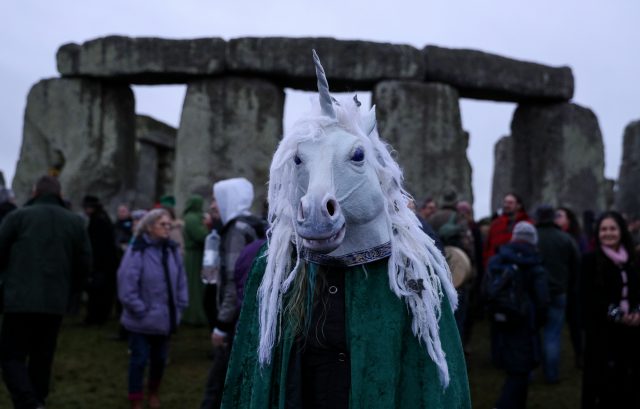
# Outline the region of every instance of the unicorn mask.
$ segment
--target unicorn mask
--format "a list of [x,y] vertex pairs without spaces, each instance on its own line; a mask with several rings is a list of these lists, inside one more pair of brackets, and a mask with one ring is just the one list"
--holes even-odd
[[[375,130],[375,116],[372,110],[371,115],[351,124],[347,127],[342,125],[330,96],[326,78],[318,57],[314,52],[320,97],[320,107],[326,123],[313,138],[302,138],[298,143],[293,159],[295,179],[294,203],[295,217],[295,231],[302,243],[305,258],[324,264],[330,263],[347,265],[360,264],[371,259],[357,256],[374,249],[379,249],[390,241],[388,218],[385,213],[385,197],[378,179],[374,149],[368,136]],[[388,256],[388,252],[378,251],[377,255]],[[358,101],[349,101],[356,109]],[[326,253],[330,257],[321,257]]]
[[406,302],[413,315],[413,333],[424,343],[431,358],[439,365],[442,383],[448,383],[448,371],[438,334],[438,319],[444,290],[453,307],[458,303],[445,259],[428,236],[422,231],[417,217],[407,206],[409,195],[402,189],[402,172],[379,137],[376,126],[375,107],[364,114],[360,114],[360,104],[356,98],[337,101],[330,96],[327,79],[317,54],[312,51],[318,80],[319,100],[313,104],[312,112],[297,122],[290,133],[285,135],[274,155],[270,170],[269,193],[269,220],[271,224],[266,271],[259,290],[260,338],[259,356],[261,364],[270,362],[272,348],[276,340],[280,318],[283,311],[282,300],[298,274],[305,274],[305,263],[345,267],[363,265],[371,261],[388,257],[389,289]]

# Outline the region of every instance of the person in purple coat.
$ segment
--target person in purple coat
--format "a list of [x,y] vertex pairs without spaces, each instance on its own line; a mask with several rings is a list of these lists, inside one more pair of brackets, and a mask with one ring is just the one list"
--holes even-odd
[[165,209],[154,209],[145,215],[138,225],[135,237],[125,254],[118,271],[118,294],[123,307],[121,323],[129,332],[129,342],[130,356],[128,376],[128,395],[132,409],[142,408],[144,370],[150,360],[148,387],[150,408],[158,408],[160,404],[158,394],[165,366],[170,336],[175,332],[180,320],[181,313],[188,304],[188,295],[185,271],[177,243],[170,240],[171,218]]

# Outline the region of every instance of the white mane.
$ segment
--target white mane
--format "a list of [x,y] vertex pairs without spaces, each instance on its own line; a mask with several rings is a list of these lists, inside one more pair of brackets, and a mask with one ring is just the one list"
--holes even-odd
[[[365,157],[375,169],[387,200],[385,208],[391,240],[392,251],[388,264],[389,288],[407,304],[412,314],[412,330],[416,337],[424,343],[431,359],[437,364],[442,385],[449,384],[449,373],[439,336],[440,307],[444,290],[453,309],[457,308],[457,294],[452,284],[449,270],[445,258],[437,248],[433,240],[424,233],[416,216],[407,206],[410,196],[402,187],[403,176],[400,167],[392,157],[387,145],[381,142],[376,127],[367,135],[375,120],[372,108],[370,115],[361,115],[357,105],[352,99],[346,99],[334,104],[338,126],[360,138],[365,148]],[[291,132],[285,135],[274,155],[271,166],[268,192],[270,229],[266,271],[258,293],[260,331],[259,360],[262,364],[270,364],[272,351],[279,330],[281,315],[283,311],[283,296],[289,289],[301,267],[302,240],[295,234],[296,196],[295,167],[293,158],[299,143],[323,137],[326,127],[335,126],[336,121],[322,115],[319,104],[315,102],[310,113],[295,124]],[[416,283],[422,283],[424,291],[415,291]],[[294,245],[298,256],[292,261]]]

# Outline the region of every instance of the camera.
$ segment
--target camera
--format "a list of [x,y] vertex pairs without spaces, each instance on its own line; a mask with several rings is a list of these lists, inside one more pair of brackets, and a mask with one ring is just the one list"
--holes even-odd
[[607,316],[611,321],[615,322],[619,322],[623,319],[624,314],[623,310],[617,305],[613,304],[609,304]]
[[[619,305],[615,304],[610,304],[608,308],[608,313],[607,315],[609,319],[614,322],[621,322],[622,318],[626,315]],[[633,314],[640,313],[640,305],[631,308],[628,314]]]

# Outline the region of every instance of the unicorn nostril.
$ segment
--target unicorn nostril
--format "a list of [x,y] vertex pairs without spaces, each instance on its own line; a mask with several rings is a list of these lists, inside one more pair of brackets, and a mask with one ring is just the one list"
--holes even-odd
[[329,199],[326,203],[326,208],[329,215],[329,216],[333,216],[334,215],[336,211],[337,205],[336,201],[333,199]]
[[298,211],[297,218],[300,222],[304,221],[304,212],[303,207],[304,207],[302,203],[300,203],[298,207]]

